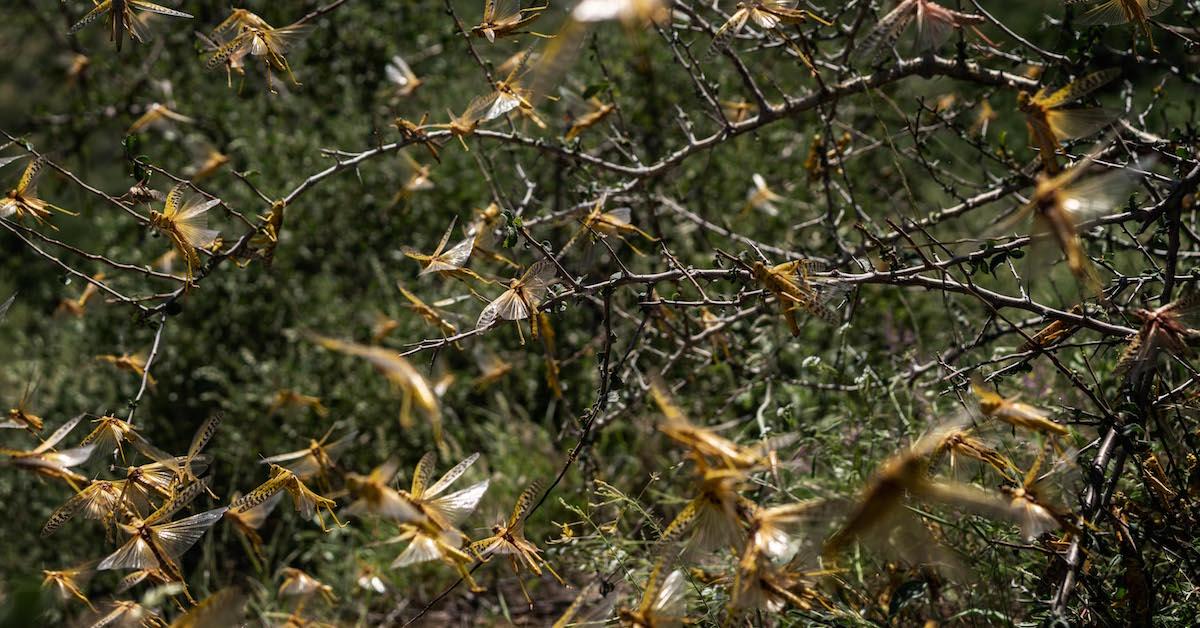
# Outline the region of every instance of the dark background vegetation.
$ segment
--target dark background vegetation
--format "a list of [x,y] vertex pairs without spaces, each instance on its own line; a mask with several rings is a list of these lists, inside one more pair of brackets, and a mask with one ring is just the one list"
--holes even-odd
[[[431,189],[395,200],[412,170],[394,153],[322,181],[291,205],[273,265],[221,266],[169,317],[153,372],[158,381],[137,407],[138,424],[159,447],[180,452],[202,419],[219,411],[227,417],[212,445],[215,490],[223,497],[266,479],[259,457],[300,448],[335,424],[361,433],[341,463],[361,473],[395,455],[408,470],[433,444],[428,428],[400,429],[396,393],[363,363],[311,346],[300,330],[366,342],[379,314],[400,321],[385,343],[395,348],[438,334],[404,307],[397,280],[429,302],[463,293],[460,283],[422,276],[401,247],[431,250],[453,216],[461,223],[490,202],[524,197],[523,175],[537,185],[524,219],[554,215],[625,178],[508,143],[471,140],[471,152],[447,143]],[[133,184],[123,132],[149,102],[167,102],[199,123],[141,135],[137,153],[176,174],[194,160],[186,144],[202,137],[232,157],[231,166],[273,199],[333,162],[321,149],[357,151],[398,139],[392,117],[444,119],[488,88],[440,1],[348,2],[319,20],[288,57],[301,84],[271,95],[253,61],[231,90],[221,69],[206,71],[193,30],[208,31],[229,13],[229,2],[180,2],[195,20],[156,19],[153,39],[116,54],[99,24],[69,39],[65,30],[91,3],[27,0],[7,5],[0,28],[0,128],[26,140],[92,185],[117,197]],[[751,250],[660,207],[659,194],[759,242],[820,257],[837,257],[833,234],[857,247],[865,241],[855,225],[887,234],[886,219],[921,218],[1014,176],[1006,164],[1032,161],[1012,90],[916,76],[786,118],[698,153],[629,193],[635,224],[663,238],[683,266],[714,268],[716,248],[736,254]],[[961,409],[952,374],[1013,350],[1021,338],[1011,334],[981,343],[990,311],[965,296],[873,284],[860,289],[845,307],[842,327],[810,319],[793,339],[770,302],[728,328],[734,361],[686,353],[669,373],[686,407],[705,423],[733,423],[730,435],[754,439],[760,427],[797,434],[785,483],[790,496],[851,494],[898,445]],[[465,531],[483,534],[529,481],[554,477],[579,435],[579,418],[595,401],[603,309],[597,300],[574,299],[552,313],[565,395],[557,400],[547,386],[541,344],[520,344],[512,326],[412,360],[426,372],[458,376],[443,400],[448,450],[439,470],[474,451],[484,454],[469,474],[493,482]],[[635,335],[645,285],[617,289],[612,301],[623,312],[613,350],[617,356],[644,342],[584,456],[530,521],[530,532],[560,573],[579,588],[601,572],[640,583],[652,554],[644,549],[690,494],[680,452],[655,433],[638,374],[660,369],[677,345],[654,333]],[[95,355],[150,350],[156,327],[126,305],[94,302],[83,319],[54,316],[56,305],[83,288],[6,231],[0,234],[0,297],[20,293],[0,330],[0,403],[16,404],[29,382],[36,384],[30,406],[53,427],[76,413],[126,412],[140,381],[94,360]],[[283,607],[274,597],[279,567],[299,566],[334,586],[340,602],[317,612],[338,623],[377,624],[403,603],[407,617],[457,578],[448,567],[432,563],[396,573],[385,568],[400,548],[377,544],[387,533],[360,521],[326,535],[284,506],[263,529],[271,564],[257,571],[230,528],[220,523],[185,559],[191,585],[201,595],[233,581],[259,594],[251,605],[260,618]],[[950,514],[941,524],[976,574],[950,605],[900,569],[878,578],[882,564],[863,556],[847,578],[860,593],[845,606],[886,610],[845,614],[795,613],[781,621],[1007,623],[1045,620],[1052,568],[1044,555],[995,543],[1019,540],[1013,528]],[[1158,55],[1131,48],[1129,26],[1084,30],[1062,25],[1063,8],[1053,3],[987,3],[987,8],[1016,33],[1071,59],[1044,69],[1050,82],[1109,66],[1125,70],[1099,97],[1141,129],[1194,148],[1196,58],[1180,40],[1157,28]],[[593,30],[569,83],[620,104],[624,140],[648,163],[682,146],[686,123],[702,138],[718,128],[665,41],[652,30],[631,35],[613,23]],[[47,540],[37,534],[46,516],[69,495],[63,486],[6,469],[0,475],[0,589],[8,602],[35,594],[41,573],[107,553],[100,526],[79,521]],[[81,215],[55,218],[58,239],[127,263],[149,264],[170,245],[56,173],[46,173],[41,194]],[[548,623],[573,595],[548,579],[530,585],[539,607],[527,612],[506,564],[495,564],[478,573],[487,594],[456,592],[430,615],[460,626],[480,622]],[[1096,439],[1095,418],[1054,369],[1038,360],[1004,384],[1073,423],[1077,447]],[[1189,625],[1195,617],[1193,570],[1152,546],[1146,558],[1160,585],[1159,625]],[[735,43],[772,100],[813,88],[810,73],[776,48]],[[1079,342],[1098,342],[1059,355],[1068,368],[1096,372],[1099,390],[1116,391],[1121,378],[1112,372],[1122,340],[1083,332]],[[847,134],[854,149],[832,192],[802,166],[815,137]],[[1091,563],[1083,596],[1123,617],[1119,560],[1100,552]],[[918,111],[952,95],[948,108],[961,129],[971,127],[984,100],[998,113],[984,135],[938,125],[914,139]],[[1009,197],[935,228],[944,242],[973,237],[1020,201]],[[1091,240],[1088,252],[1135,276],[1146,264],[1113,226]],[[226,168],[202,185],[249,216],[267,211],[261,200]],[[987,24],[979,29],[1015,58],[966,51],[991,67],[1023,75],[1033,55]],[[383,68],[393,54],[403,54],[426,83],[409,99],[393,98]],[[273,394],[284,387],[319,396],[332,411],[327,419],[302,409],[265,416]],[[1075,295],[1063,269],[1033,268],[1036,296],[1065,309]],[[579,246],[563,263],[594,281],[618,270],[607,250]],[[777,217],[742,209],[753,172],[786,198]],[[719,56],[703,67],[722,99],[747,98],[728,59]],[[309,2],[249,2],[271,24],[284,25],[317,6]],[[514,369],[494,386],[473,386],[479,355],[494,354]],[[548,133],[517,120],[517,129],[553,141],[567,127],[565,102],[545,105]],[[644,258],[615,246],[625,263],[640,273],[671,268],[654,244]],[[532,234],[556,248],[576,230],[577,220],[538,223]],[[382,571],[393,589],[382,596],[357,589],[354,578],[366,564]],[[534,41],[526,37],[474,45],[495,64]],[[583,135],[581,148],[619,161],[606,125]],[[827,3],[822,12],[847,30],[858,20],[861,3]],[[1015,295],[1013,275],[980,268],[973,277],[988,288]],[[176,286],[116,274],[113,286],[145,295]],[[69,85],[64,76],[74,49],[92,61],[82,81]],[[46,596],[38,613],[55,623],[76,613]],[[483,304],[470,299],[450,307],[469,329]],[[699,56],[710,36],[680,28],[677,36]],[[821,53],[833,58],[846,39],[822,28]],[[658,285],[663,297],[695,298],[689,283]],[[1181,1],[1163,19],[1186,26],[1196,17]],[[241,235],[242,225],[220,215],[214,221],[229,242]],[[566,10],[554,1],[538,30],[551,32]],[[518,238],[507,254],[523,266],[536,258]],[[723,279],[706,285],[711,294],[735,295],[741,284]],[[465,23],[477,21],[481,3],[454,1]],[[719,618],[720,593],[709,591],[707,622]],[[1152,248],[1166,237],[1161,224],[1141,235]],[[99,600],[115,578],[102,574],[91,586]],[[475,268],[504,278],[513,271],[480,261]],[[1133,478],[1120,489],[1134,500],[1143,489]],[[72,265],[89,275],[102,267],[76,258]],[[6,186],[17,179],[19,164],[0,171]],[[719,24],[719,15],[695,2],[694,10]],[[105,462],[92,461],[88,475],[106,475]],[[916,154],[947,176],[936,181]],[[700,315],[682,310],[694,332]]]

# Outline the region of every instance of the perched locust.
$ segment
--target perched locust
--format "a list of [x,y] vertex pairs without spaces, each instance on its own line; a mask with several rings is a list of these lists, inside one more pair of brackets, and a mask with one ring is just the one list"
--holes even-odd
[[205,214],[220,203],[219,199],[207,199],[198,195],[190,199],[187,198],[187,184],[181,183],[173,187],[167,196],[162,211],[151,211],[150,224],[169,239],[175,248],[186,261],[187,267],[187,280],[192,280],[201,262],[198,250],[208,250],[217,241],[218,231],[207,228],[207,220]]
[[523,594],[531,610],[534,605],[520,576],[522,565],[535,575],[540,576],[544,567],[562,586],[563,580],[542,556],[539,548],[525,537],[524,528],[525,519],[541,490],[541,484],[535,481],[521,493],[508,520],[492,527],[492,536],[471,543],[469,550],[483,561],[487,561],[492,555],[508,555],[514,573],[517,577]]
[[832,324],[840,323],[839,314],[829,307],[828,303],[836,297],[843,289],[836,284],[818,281],[811,276],[811,271],[819,267],[819,263],[808,260],[795,260],[771,266],[756,260],[750,268],[756,281],[776,298],[784,317],[793,336],[799,335],[800,331],[796,316],[796,310],[802,310]]
[[717,30],[704,57],[709,58],[726,49],[731,41],[749,22],[753,22],[758,28],[772,32],[788,43],[810,69],[814,68],[809,54],[793,42],[790,36],[779,27],[783,24],[803,24],[811,20],[825,26],[831,26],[832,23],[807,10],[795,8],[797,0],[741,0],[728,20]]
[[[551,285],[556,281],[556,269],[554,263],[547,259],[541,259],[533,264],[518,278],[511,280],[507,290],[488,304],[481,312],[476,324],[476,329],[488,329],[499,320],[519,321],[529,319],[532,336],[537,339],[536,323],[533,317]],[[524,339],[522,334],[521,338],[522,344]]]
[[1085,4],[1090,5],[1084,12],[1076,17],[1077,23],[1081,25],[1111,25],[1129,23],[1141,29],[1149,41],[1152,49],[1157,50],[1154,44],[1149,18],[1158,15],[1170,7],[1174,0],[1066,0],[1066,4],[1071,5]]
[[934,51],[946,41],[954,30],[985,21],[983,16],[955,11],[928,0],[902,0],[895,8],[883,17],[864,39],[856,52],[856,57],[869,61],[874,60],[895,45],[910,23],[916,21],[916,45],[919,52]]
[[631,209],[627,207],[622,207],[607,211],[602,210],[606,200],[602,196],[582,220],[582,225],[563,246],[561,250],[566,252],[583,234],[590,234],[593,239],[605,238],[611,236],[618,238],[630,246],[635,253],[641,255],[641,251],[626,238],[624,234],[636,234],[652,242],[657,242],[658,239],[633,225],[631,221]]
[[1124,351],[1118,364],[1118,369],[1127,372],[1131,380],[1139,381],[1156,367],[1160,351],[1165,349],[1169,354],[1186,359],[1194,357],[1195,353],[1188,344],[1200,335],[1200,293],[1194,285],[1189,285],[1179,298],[1163,306],[1152,309],[1135,308],[1132,312],[1143,324]]

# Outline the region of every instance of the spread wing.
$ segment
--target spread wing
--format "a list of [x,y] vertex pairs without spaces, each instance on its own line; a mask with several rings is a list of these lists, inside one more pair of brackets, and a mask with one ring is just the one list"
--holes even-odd
[[153,536],[167,556],[173,558],[180,556],[199,540],[207,530],[223,516],[228,508],[222,507],[197,514],[170,523],[152,526]]
[[219,413],[211,416],[206,420],[194,435],[187,454],[187,459],[194,459],[211,439],[219,426],[223,416]]
[[159,567],[159,563],[149,545],[139,536],[134,536],[117,550],[101,561],[97,566],[97,570],[130,569],[150,569]]
[[497,320],[521,320],[529,317],[529,311],[525,303],[516,291],[509,289],[486,306],[481,313],[477,321],[476,329],[488,329]]
[[434,484],[428,488],[422,496],[423,498],[427,499],[435,497],[445,491],[449,486],[466,472],[466,470],[476,462],[480,455],[478,452],[473,454],[456,465],[448,471]]
[[204,213],[221,203],[218,198],[205,201],[196,201],[187,205],[174,219],[174,223],[187,244],[197,248],[208,249],[216,240],[220,231],[207,229],[207,218]]
[[143,0],[126,0],[135,8],[144,11],[166,16],[189,19],[194,17],[187,13],[166,7]]
[[489,480],[484,480],[466,488],[444,496],[429,502],[426,506],[440,514],[453,525],[457,526],[474,510],[489,486]]
[[[1054,92],[1044,99],[1035,99],[1044,107],[1051,108],[1060,106],[1084,97],[1116,78],[1122,71],[1118,68],[1112,68],[1083,76]],[[1111,0],[1115,3],[1119,0]]]
[[436,456],[433,452],[426,452],[419,461],[414,471],[413,479],[410,493],[419,498],[424,496],[424,492],[429,485],[433,475]]

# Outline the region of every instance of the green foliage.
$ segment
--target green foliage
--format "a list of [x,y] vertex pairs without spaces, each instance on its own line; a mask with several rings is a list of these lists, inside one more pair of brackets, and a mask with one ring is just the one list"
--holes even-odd
[[[586,289],[572,291],[562,276],[547,311],[555,336],[552,356],[522,320],[408,356],[430,381],[455,376],[440,400],[445,436],[438,472],[476,451],[484,454],[467,474],[492,486],[463,529],[473,540],[486,536],[529,482],[564,476],[530,520],[527,534],[574,589],[523,575],[537,606],[528,610],[505,557],[495,557],[475,574],[488,593],[454,592],[424,619],[547,626],[593,579],[622,584],[620,606],[635,607],[666,526],[695,493],[694,468],[682,449],[655,430],[661,417],[645,399],[650,374],[664,373],[689,417],[742,444],[790,434],[781,467],[757,475],[745,495],[764,506],[816,497],[847,504],[885,460],[937,423],[969,412],[968,375],[979,370],[1072,427],[1063,449],[1090,457],[1116,416],[1142,432],[1121,434],[1130,460],[1159,455],[1181,502],[1160,504],[1142,472],[1121,474],[1114,503],[1087,514],[1100,521],[1067,616],[1089,624],[1136,622],[1128,556],[1111,537],[1118,517],[1128,517],[1155,588],[1157,625],[1187,625],[1198,613],[1187,574],[1200,548],[1177,533],[1195,513],[1195,469],[1196,423],[1190,404],[1190,355],[1161,368],[1154,391],[1181,390],[1158,403],[1115,370],[1127,331],[1140,327],[1131,309],[1159,294],[1171,247],[1187,282],[1194,281],[1194,199],[1172,218],[1164,203],[1181,179],[1196,187],[1195,76],[1184,40],[1155,26],[1156,56],[1124,26],[1079,28],[1079,7],[987,6],[1026,46],[990,22],[951,36],[936,66],[899,73],[895,60],[848,65],[843,52],[892,7],[818,2],[835,27],[799,27],[818,49],[820,84],[779,39],[750,28],[723,54],[694,65],[725,16],[704,2],[680,2],[672,26],[633,28],[610,22],[562,36],[581,51],[555,87],[619,106],[616,112],[569,144],[560,138],[582,111],[559,91],[536,106],[547,130],[516,114],[487,124],[463,146],[443,136],[438,163],[421,146],[383,150],[341,170],[337,164],[401,140],[395,118],[439,124],[491,89],[441,1],[349,2],[315,18],[287,57],[300,85],[276,70],[268,93],[262,57],[247,57],[244,76],[207,68],[201,40],[231,9],[228,2],[179,2],[194,20],[154,19],[151,40],[115,52],[101,23],[66,36],[89,3],[26,3],[7,11],[1,30],[0,129],[18,139],[0,155],[19,155],[23,141],[52,160],[38,193],[80,216],[53,215],[54,229],[6,218],[0,236],[0,300],[18,294],[0,329],[0,403],[15,405],[30,386],[29,407],[53,428],[81,413],[128,415],[161,450],[183,452],[203,419],[223,412],[224,423],[211,445],[214,507],[268,479],[262,457],[303,448],[328,430],[360,432],[338,466],[361,475],[391,458],[401,462],[400,488],[423,453],[437,449],[427,422],[402,429],[398,390],[363,361],[312,345],[305,331],[368,344],[381,317],[397,324],[380,342],[398,353],[441,337],[398,292],[398,284],[448,311],[462,332],[504,287],[423,275],[405,250],[431,251],[453,218],[455,242],[482,208],[498,203],[494,251],[526,269],[547,249]],[[1091,97],[1117,108],[1129,126],[1103,159],[1155,173],[1084,239],[1113,297],[1086,310],[1093,323],[1047,354],[1018,349],[1039,328],[1063,315],[1081,296],[1055,245],[1011,246],[1011,234],[988,231],[1029,199],[1038,165],[1016,105],[1017,91],[1111,66],[1123,77]],[[1062,534],[1028,543],[1010,523],[935,507],[924,519],[973,575],[938,577],[862,547],[847,555],[825,589],[831,605],[761,614],[756,624],[1034,623],[1056,616],[1048,601],[1062,577]],[[223,521],[183,558],[182,568],[196,599],[233,583],[249,593],[256,620],[282,622],[292,604],[276,595],[280,568],[298,566],[333,587],[337,603],[311,602],[307,613],[338,624],[376,625],[412,617],[459,577],[437,561],[394,571],[396,525],[367,519],[325,533],[292,511],[287,497],[263,528],[265,562]],[[1,468],[0,595],[4,625],[65,622],[83,607],[36,594],[40,572],[102,557],[114,547],[97,521],[77,521],[45,540],[40,525],[71,493],[64,483]],[[141,271],[172,248],[168,238],[134,218],[162,205],[120,201],[137,182],[164,193],[212,146],[231,161],[198,186],[223,201],[211,214],[226,253],[290,193],[273,260],[211,257],[195,287]],[[796,336],[746,269],[762,254],[775,264],[797,256],[825,260],[848,289],[833,324],[801,312]],[[696,562],[713,580],[690,574],[691,612],[699,624],[721,623],[736,562],[722,552]],[[633,224],[661,240],[583,237],[562,251],[597,200],[632,209]],[[713,102],[754,99],[750,78],[780,111],[753,123],[728,124]],[[542,45],[524,35],[470,42],[492,75],[509,56]],[[151,386],[94,358],[150,352],[163,320]],[[54,312],[96,273],[131,304],[101,290],[80,318]],[[320,7],[317,2],[246,2],[269,23],[283,26]],[[196,120],[134,135],[126,130],[155,101]],[[395,54],[405,57],[424,84],[399,98],[383,70]],[[329,416],[304,408],[267,411],[283,388],[320,397]],[[521,271],[477,251],[469,266],[503,285]],[[117,576],[105,571],[88,584],[94,599],[140,599],[147,587],[114,598]],[[748,206],[756,172],[781,197],[774,212]],[[1041,444],[1006,433],[997,438],[1026,467]],[[477,385],[482,359],[492,355],[513,369],[495,383]],[[570,7],[554,1],[535,30],[558,33]],[[123,461],[96,455],[80,472],[109,478]],[[431,168],[432,189],[403,191],[415,173],[413,161]],[[388,591],[371,594],[356,583],[365,568],[384,579]],[[467,28],[480,19],[480,3],[452,2]],[[1166,24],[1191,24],[1196,10],[1188,5],[1161,15]],[[33,447],[27,434],[4,429],[0,447]],[[963,479],[993,491],[1003,482],[983,472]],[[0,168],[0,181],[16,182],[23,161]],[[901,65],[920,62],[909,41],[901,39]],[[68,79],[75,54],[87,55],[87,69]],[[343,507],[351,498],[336,481],[329,491]],[[852,81],[897,74],[861,90]],[[1090,151],[1094,139],[1069,146],[1076,157]],[[28,235],[20,223],[72,249]],[[1073,379],[1107,402],[1102,410]],[[548,381],[558,367],[561,398]],[[1170,240],[1182,222],[1184,244]]]

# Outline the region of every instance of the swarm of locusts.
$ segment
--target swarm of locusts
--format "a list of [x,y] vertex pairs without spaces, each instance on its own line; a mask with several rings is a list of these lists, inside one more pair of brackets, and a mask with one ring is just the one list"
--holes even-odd
[[[1026,606],[1048,621],[1151,626],[1158,612],[1192,611],[1200,556],[1191,533],[1200,521],[1200,373],[1193,362],[1200,335],[1196,201],[1200,172],[1194,113],[1163,106],[1197,78],[1166,50],[1195,50],[1200,34],[1164,0],[1065,0],[1049,19],[1071,50],[1048,49],[1043,33],[1015,32],[988,5],[886,0],[849,5],[791,0],[472,0],[395,7],[357,2],[249,3],[218,15],[176,2],[74,0],[36,22],[70,53],[62,92],[88,105],[63,114],[37,109],[36,124],[0,135],[0,235],[22,277],[0,277],[0,329],[29,354],[0,360],[0,490],[15,486],[38,499],[5,505],[45,543],[38,576],[55,619],[89,628],[468,624],[498,618],[517,625],[622,626],[924,625],[1015,622]],[[366,149],[312,148],[291,188],[265,174],[292,167],[270,135],[316,133],[367,109]],[[344,11],[362,10],[378,28],[397,26],[432,5],[442,32],[383,38],[339,26]],[[24,329],[88,330],[98,320],[127,329],[92,336],[78,365],[63,364],[59,344],[24,339]],[[98,153],[126,168],[127,181],[97,183],[82,161],[109,125],[124,131]],[[309,303],[303,287],[321,273],[338,273],[338,304]],[[129,391],[64,411],[57,397],[71,379],[88,391]],[[0,616],[33,597],[0,574]],[[97,90],[110,70],[121,69],[122,102],[101,105]],[[302,120],[296,105],[315,92],[333,108]],[[1165,73],[1147,103],[1133,104],[1148,69]],[[340,177],[354,184],[324,198],[331,220],[311,192]],[[46,299],[36,269],[71,287]],[[71,129],[70,141],[47,147],[40,128]],[[305,311],[275,306],[303,294]],[[241,112],[210,106],[223,94]],[[187,363],[189,343],[209,361]],[[1157,118],[1186,121],[1157,132]],[[452,79],[470,90],[437,92]],[[936,293],[938,310],[915,303]],[[894,88],[919,78],[919,93]]]

